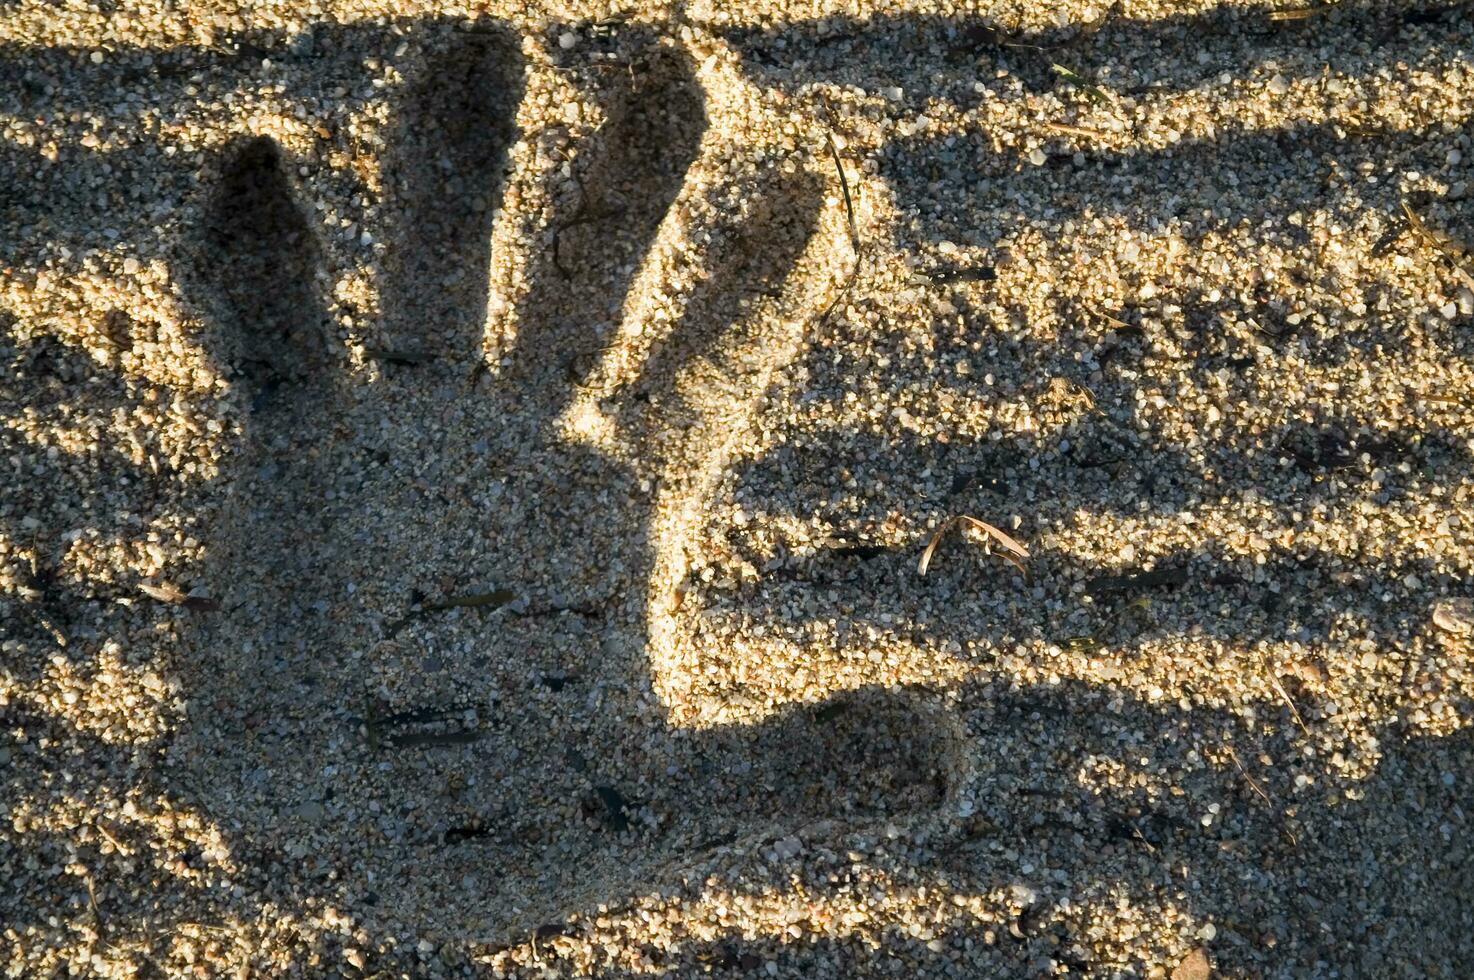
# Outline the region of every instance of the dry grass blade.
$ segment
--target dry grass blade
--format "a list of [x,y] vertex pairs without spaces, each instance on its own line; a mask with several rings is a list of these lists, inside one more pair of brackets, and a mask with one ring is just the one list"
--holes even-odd
[[1408,201],[1404,200],[1401,205],[1403,211],[1412,231],[1420,238],[1432,244],[1437,244],[1437,240],[1432,232],[1412,207]]
[[1074,125],[1058,123],[1047,123],[1042,127],[1049,132],[1062,135],[1072,135],[1096,139],[1104,139],[1111,135],[1105,131]]
[[1087,303],[1083,305],[1087,311],[1108,323],[1109,325],[1118,330],[1132,331],[1136,329],[1130,324]]
[[178,924],[183,927],[223,935],[231,935],[233,931],[228,927],[223,925],[217,924],[197,922],[182,922]]
[[482,733],[478,731],[454,731],[450,732],[405,733],[386,736],[385,740],[391,746],[397,748],[410,748],[439,747],[474,743],[482,737]]
[[1463,262],[1468,259],[1471,253],[1469,246],[1446,232],[1431,227],[1425,223],[1408,202],[1404,201],[1401,207],[1414,234],[1440,252],[1449,260],[1458,276],[1469,288],[1474,289],[1474,276],[1464,267]]
[[429,612],[440,611],[456,608],[500,607],[508,604],[514,600],[515,594],[510,590],[503,589],[490,592],[454,597],[434,603],[430,603],[423,606],[424,611]]
[[494,610],[510,605],[517,597],[511,590],[500,589],[489,592],[455,596],[435,602],[424,602],[386,626],[386,638],[393,638],[412,622],[424,616],[457,608],[480,608]]
[[1028,574],[1023,561],[1029,557],[1028,548],[1000,529],[988,523],[967,515],[959,515],[942,523],[933,534],[918,563],[918,575],[925,576],[935,553],[942,539],[949,530],[955,526],[964,525],[984,533],[1002,546],[1004,550],[997,553],[1017,567],[1023,573]]
[[961,515],[958,519],[977,530],[984,532],[1015,554],[1019,559],[1027,559],[1030,555],[1026,546],[998,528],[985,522],[967,515]]
[[1306,21],[1325,13],[1339,5],[1340,0],[1330,0],[1328,2],[1314,6],[1288,9],[1270,12],[1266,17],[1269,22],[1275,24],[1297,23]]
[[1272,670],[1268,670],[1266,664],[1266,670],[1271,684],[1289,708],[1297,725],[1308,738],[1310,732],[1292,699],[1277,676]]
[[1056,74],[1080,88],[1097,101],[1103,104],[1110,105],[1112,100],[1105,90],[1091,82],[1077,72],[1061,64],[1051,62],[1050,67]]
[[1027,567],[1023,561],[1013,553],[1006,551],[999,551],[994,553],[1008,561],[1028,580],[1029,575]]
[[465,727],[462,719],[463,709],[423,708],[382,715],[371,714],[364,721],[368,745],[376,750],[385,746],[400,748],[433,747],[467,744],[481,739],[485,733],[473,727]]
[[955,523],[955,519],[949,519],[938,526],[928,543],[918,563],[918,575],[925,577],[933,556],[937,549],[943,536]]

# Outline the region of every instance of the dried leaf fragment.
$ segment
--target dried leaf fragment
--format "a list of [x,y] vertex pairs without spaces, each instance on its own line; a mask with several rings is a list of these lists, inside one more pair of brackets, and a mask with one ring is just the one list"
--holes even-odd
[[63,648],[67,647],[69,640],[65,631],[44,609],[36,612],[38,622],[46,629],[58,646]]
[[965,525],[983,533],[1001,545],[1004,550],[997,553],[1026,573],[1023,561],[1029,557],[1028,549],[1021,543],[1005,532],[988,523],[967,515],[958,515],[942,523],[934,533],[922,555],[918,564],[918,574],[924,577],[943,536],[954,526]]
[[157,586],[146,584],[139,585],[140,591],[157,600],[168,604],[181,605],[188,599],[187,594],[167,582]]
[[188,609],[204,611],[212,611],[219,608],[219,601],[208,596],[186,593],[170,583],[165,582],[157,586],[146,584],[140,584],[140,590],[155,600],[172,605],[181,605]]

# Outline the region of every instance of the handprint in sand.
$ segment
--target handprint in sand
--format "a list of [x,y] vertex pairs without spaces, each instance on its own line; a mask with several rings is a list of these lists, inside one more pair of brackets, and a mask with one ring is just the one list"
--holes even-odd
[[[381,226],[365,220],[361,235],[380,243],[366,291],[372,303],[340,336],[311,284],[321,255],[309,217],[311,187],[272,143],[252,139],[228,154],[199,242],[199,278],[230,341],[237,378],[254,404],[227,524],[216,532],[223,608],[191,641],[219,667],[191,697],[210,706],[176,748],[198,775],[200,801],[262,851],[261,861],[309,861],[357,896],[403,886],[412,902],[495,927],[605,897],[720,845],[786,835],[805,823],[869,821],[934,807],[947,795],[946,737],[919,696],[860,689],[802,706],[697,702],[683,676],[728,653],[690,649],[678,623],[690,526],[775,375],[789,363],[849,268],[842,209],[831,205],[833,164],[799,139],[758,154],[734,152],[755,130],[743,123],[742,83],[717,53],[698,66],[687,51],[621,30],[564,64],[526,68],[511,41],[495,33],[437,39],[385,128]],[[518,104],[552,97],[571,105],[566,128],[530,132],[518,125]],[[317,845],[323,823],[333,823],[336,852]]]

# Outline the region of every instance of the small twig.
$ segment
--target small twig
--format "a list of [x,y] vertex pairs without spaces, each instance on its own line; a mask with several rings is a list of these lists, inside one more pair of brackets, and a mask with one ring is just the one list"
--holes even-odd
[[131,850],[125,846],[110,833],[104,824],[98,822],[95,826],[106,840],[121,854],[126,857],[131,856]]
[[837,145],[833,137],[832,133],[826,132],[826,140],[829,151],[836,166],[846,212],[848,230],[852,247],[857,257],[861,251],[860,239],[858,234],[852,199],[847,179]]
[[1241,774],[1260,798],[1268,805],[1273,806],[1272,802],[1265,792],[1247,771],[1241,762],[1232,746],[1228,746],[1228,752],[1229,756]]
[[375,750],[385,745],[395,748],[433,747],[466,744],[479,740],[485,734],[480,729],[447,727],[444,731],[405,730],[417,726],[441,725],[452,726],[461,718],[465,708],[446,709],[418,709],[381,716],[370,715],[365,721],[368,745]]
[[955,282],[991,282],[997,279],[996,266],[958,266],[937,268],[912,278],[922,284],[929,283],[943,285]]
[[365,354],[374,359],[404,366],[416,366],[430,362],[437,358],[435,354],[429,352],[370,347],[365,349]]
[[50,574],[42,574],[39,558],[40,551],[36,536],[32,535],[29,563],[29,580],[27,585],[36,595],[35,600],[30,603],[37,620],[59,646],[65,648],[68,644],[68,636],[46,607],[49,603],[51,585],[54,577]]
[[[553,265],[565,279],[573,279],[573,273],[564,266],[561,260],[561,248],[562,234],[569,229],[585,224],[591,224],[611,216],[611,212],[605,211],[593,213],[587,187],[577,169],[570,166],[570,176],[579,191],[579,204],[568,221],[554,228],[551,244]],[[608,121],[607,116],[582,138],[589,139],[599,134]],[[571,157],[565,152],[560,154],[566,163],[572,163]],[[634,81],[632,64],[630,68],[632,85]]]
[[419,603],[420,609],[412,609],[386,627],[386,638],[393,638],[411,622],[434,613],[442,612],[457,608],[489,608],[493,610],[502,608],[512,603],[516,597],[512,590],[500,589],[489,592],[454,596],[437,602]]
[[84,882],[88,893],[89,903],[89,908],[99,929],[100,933],[103,928],[102,918],[96,897],[93,881],[91,875],[84,876]]
[[[863,244],[859,235],[850,188],[838,148],[831,131],[826,131],[826,143],[832,159],[836,167],[846,213],[847,228],[854,257],[853,264],[832,300],[817,317],[816,322],[824,322],[847,294],[858,276],[863,256]],[[826,112],[833,118],[826,105]]]
[[510,590],[501,589],[488,592],[456,596],[437,602],[422,605],[423,612],[434,612],[457,608],[475,608],[488,606],[497,607],[507,605],[515,599],[515,594]]

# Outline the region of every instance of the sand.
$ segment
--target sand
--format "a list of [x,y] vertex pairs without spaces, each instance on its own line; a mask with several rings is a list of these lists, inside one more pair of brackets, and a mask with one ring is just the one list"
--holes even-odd
[[1474,260],[1473,13],[1466,4],[1344,0],[1332,11],[1237,2],[693,5],[159,4],[101,5],[11,4],[0,17],[0,962],[6,976],[1463,977],[1474,971],[1474,671]]

